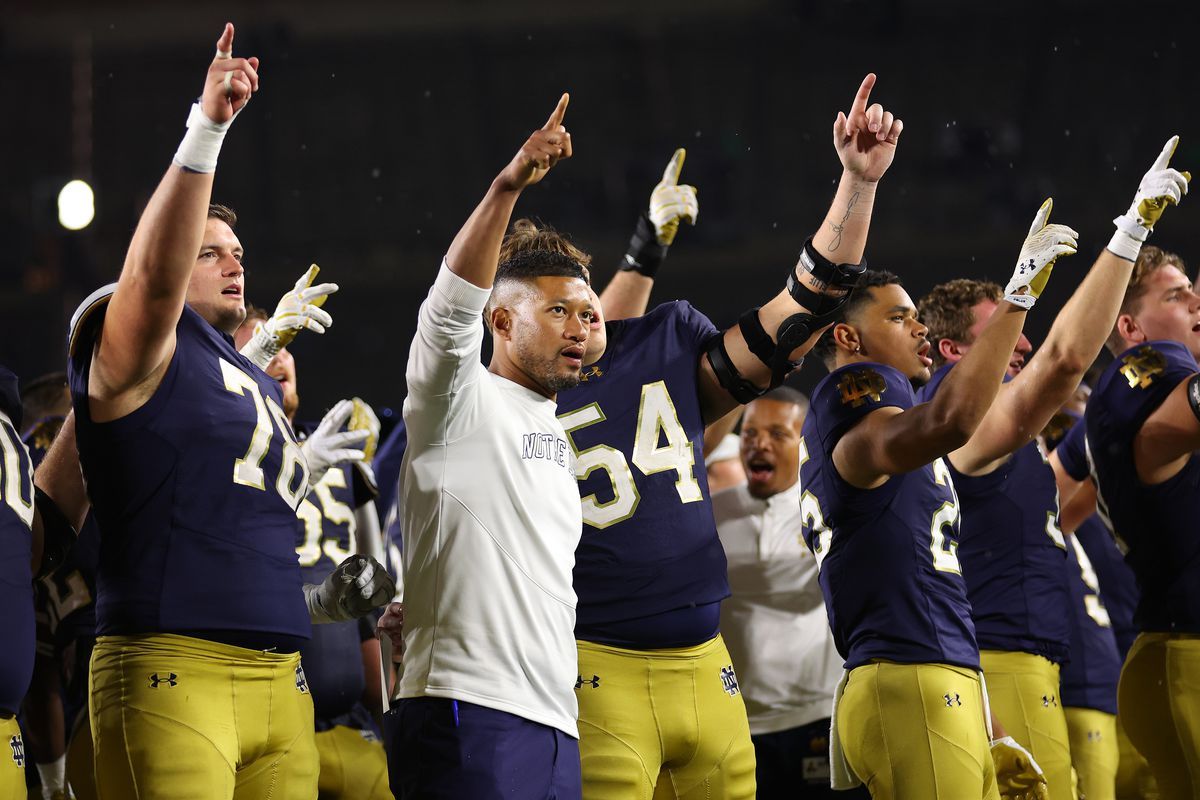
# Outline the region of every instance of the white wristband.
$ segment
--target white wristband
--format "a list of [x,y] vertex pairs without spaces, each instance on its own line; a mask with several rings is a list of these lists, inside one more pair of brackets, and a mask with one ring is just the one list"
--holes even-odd
[[215,172],[218,156],[223,140],[232,120],[224,123],[215,123],[206,116],[198,103],[193,103],[187,121],[187,130],[173,159],[174,163],[191,171],[201,173],[210,173]]
[[254,363],[261,369],[265,371],[267,366],[281,348],[278,337],[266,330],[265,326],[261,322],[256,325],[254,333],[250,340],[241,348],[240,353]]
[[1115,231],[1107,247],[1108,250],[1119,257],[1132,262],[1136,262],[1142,246],[1149,234],[1149,230],[1133,221],[1126,216],[1114,218]]

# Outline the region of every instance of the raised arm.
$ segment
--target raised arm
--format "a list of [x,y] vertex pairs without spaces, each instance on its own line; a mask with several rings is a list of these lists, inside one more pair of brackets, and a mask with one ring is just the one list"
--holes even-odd
[[656,273],[677,233],[681,222],[695,225],[699,209],[695,186],[679,185],[679,177],[687,150],[680,148],[676,150],[651,194],[648,211],[639,217],[628,249],[617,272],[600,295],[604,319],[616,320],[640,316],[647,310]]
[[[877,183],[891,165],[904,123],[877,103],[867,105],[877,77],[872,73],[865,76],[848,113],[839,112],[833,126],[833,141],[844,170],[829,211],[792,272],[787,286],[758,310],[756,320],[768,340],[749,344],[743,325],[755,323],[747,317],[723,333],[723,354],[712,351],[700,361],[701,395],[707,422],[715,421],[739,403],[745,403],[768,387],[778,384],[791,366],[811,349],[820,333],[837,319],[832,316],[862,270],[852,268],[863,260]],[[718,369],[727,374],[730,370],[712,361],[714,355],[731,369],[746,385],[739,387],[736,379],[718,377]],[[779,334],[787,322],[784,332],[782,348]]]
[[563,94],[557,106],[542,128],[533,132],[511,161],[493,181],[486,194],[452,242],[446,257],[448,267],[454,273],[477,287],[490,290],[497,269],[501,244],[518,197],[523,189],[540,181],[557,162],[572,155],[571,137],[563,123],[569,99],[569,94]]
[[910,471],[962,447],[972,437],[996,397],[1027,314],[1045,287],[1056,258],[1075,250],[1073,233],[1062,226],[1046,225],[1052,201],[1048,199],[1038,210],[1022,248],[1003,299],[970,350],[944,380],[932,400],[902,411],[894,407],[882,408],[870,414],[840,439],[834,451],[834,462],[841,475],[854,486],[869,488],[882,484],[888,476]]
[[217,43],[217,53],[207,72],[200,101],[192,107],[186,133],[172,163],[146,206],[133,236],[115,292],[109,304],[93,359],[89,389],[93,414],[102,420],[120,417],[139,407],[155,391],[175,349],[175,329],[182,311],[191,274],[201,248],[218,153],[225,134],[234,117],[258,88],[258,58],[232,58],[234,27],[229,22]]
[[[1035,436],[1077,388],[1086,370],[1092,364],[1113,328],[1140,248],[1154,221],[1135,212],[1144,203],[1155,203],[1159,213],[1169,203],[1178,203],[1187,190],[1187,177],[1167,165],[1178,141],[1177,135],[1168,141],[1141,182],[1131,210],[1136,218],[1119,217],[1116,234],[1057,317],[1047,338],[1028,366],[1003,388],[976,433],[966,446],[950,456],[957,469],[967,474],[987,473]],[[1144,231],[1141,239],[1125,231],[1129,225]]]

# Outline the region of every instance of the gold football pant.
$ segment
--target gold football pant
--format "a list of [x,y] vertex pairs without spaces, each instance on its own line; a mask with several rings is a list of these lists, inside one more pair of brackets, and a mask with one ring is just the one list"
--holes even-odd
[[1010,736],[1029,751],[1045,774],[1051,800],[1071,800],[1075,797],[1072,779],[1070,740],[1066,718],[1059,699],[1059,666],[1043,657],[1023,652],[981,650],[980,657],[992,712]]
[[972,670],[940,664],[904,664],[877,662],[852,669],[838,707],[837,726],[848,766],[866,784],[874,800],[1000,800],[987,734],[982,689],[978,674]]
[[1069,707],[1064,710],[1068,727],[1072,763],[1078,776],[1081,793],[1089,800],[1115,800],[1116,777],[1119,754],[1115,715],[1094,709]]
[[579,703],[580,752],[584,800],[644,800],[670,798],[685,800],[750,800],[755,796],[755,759],[744,704],[728,652],[720,636],[696,647],[646,651],[632,650],[578,641],[579,677],[576,690]]
[[1121,717],[1119,713],[1116,720],[1119,756],[1119,761],[1116,778],[1116,800],[1160,800],[1155,780],[1148,764],[1143,756],[1134,747],[1125,731]]
[[1128,654],[1121,674],[1118,692],[1119,713],[1124,727],[1134,747],[1147,759],[1162,798],[1200,798],[1200,636],[1184,634],[1144,633],[1138,636]]
[[3,749],[0,753],[0,797],[22,800],[27,797],[25,764],[26,760],[23,741],[18,723],[15,717],[1,717],[0,722],[0,745]]
[[254,651],[176,634],[99,637],[91,661],[89,702],[98,795],[102,800],[208,800],[233,799],[310,800],[316,796],[318,772],[313,706],[297,653],[283,654]]
[[386,755],[381,741],[371,732],[340,725],[316,734],[316,744],[320,761],[319,787],[318,800],[394,800],[389,788]]
[[86,708],[75,722],[68,745],[66,757],[66,774],[68,783],[76,800],[97,800],[94,766],[94,751],[88,714]]

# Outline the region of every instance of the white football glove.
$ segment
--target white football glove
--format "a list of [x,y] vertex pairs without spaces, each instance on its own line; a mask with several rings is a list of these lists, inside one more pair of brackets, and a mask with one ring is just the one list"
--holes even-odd
[[648,214],[650,221],[654,226],[658,243],[665,246],[672,244],[677,232],[681,220],[694,225],[698,216],[698,202],[695,188],[689,185],[679,185],[678,181],[686,155],[685,148],[680,148],[675,151],[664,172],[661,180],[655,187],[651,195]]
[[371,433],[366,429],[342,431],[354,412],[355,405],[353,400],[343,399],[326,414],[312,434],[300,445],[309,467],[311,485],[317,484],[331,466],[349,461],[358,463],[366,459],[365,450],[353,448],[364,446]]
[[1048,198],[1038,210],[1021,250],[1012,277],[1005,288],[1004,300],[1027,310],[1032,308],[1046,285],[1055,261],[1059,256],[1074,254],[1077,250],[1078,233],[1066,226],[1046,223],[1053,206],[1052,198]]
[[1169,204],[1178,204],[1187,193],[1191,173],[1178,171],[1167,166],[1180,138],[1176,135],[1168,140],[1148,172],[1142,178],[1132,204],[1125,214],[1113,220],[1116,230],[1107,249],[1119,256],[1131,261],[1136,261],[1142,245],[1147,239],[1155,224]]
[[284,347],[291,343],[300,331],[306,329],[322,334],[332,323],[332,317],[320,307],[330,295],[339,290],[337,284],[325,283],[315,286],[311,285],[319,270],[317,264],[312,264],[294,285],[293,289],[283,295],[279,301],[272,316],[264,323],[256,325],[254,334],[240,352],[264,370],[273,357]]
[[346,559],[320,584],[304,584],[303,589],[311,621],[316,624],[346,621],[355,619],[389,602],[396,593],[395,583],[384,567],[371,557],[364,555],[352,555]]
[[994,762],[999,793],[1004,800],[1048,800],[1048,789],[1044,773],[1029,752],[1008,735],[991,742],[991,754]]

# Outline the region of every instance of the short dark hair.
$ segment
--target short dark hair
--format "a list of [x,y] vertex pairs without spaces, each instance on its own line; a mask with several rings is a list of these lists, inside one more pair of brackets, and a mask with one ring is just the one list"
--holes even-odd
[[963,278],[952,280],[937,286],[918,302],[918,310],[921,321],[929,329],[928,338],[932,345],[930,355],[936,368],[944,363],[938,344],[943,338],[966,344],[973,343],[970,329],[976,322],[973,311],[974,306],[986,299],[998,304],[1004,296],[1001,287],[996,283]]
[[800,391],[789,386],[783,385],[770,390],[757,399],[790,404],[798,406],[802,411],[806,413],[810,405],[808,397]]
[[[867,303],[873,298],[869,289],[890,285],[901,285],[900,277],[889,271],[868,269],[859,280],[856,286],[850,293],[842,309],[841,320],[849,323],[852,317]],[[833,328],[829,328],[817,341],[812,349],[811,354],[821,359],[827,368],[833,370],[835,363],[836,345],[833,336]]]
[[499,284],[505,281],[525,281],[543,277],[569,277],[587,281],[583,265],[566,254],[549,250],[531,250],[517,253],[499,265],[494,282]]
[[529,219],[523,218],[515,221],[502,243],[500,257],[501,263],[507,262],[519,254],[530,252],[556,252],[569,258],[585,268],[591,265],[591,256],[579,248],[571,241],[569,236],[556,230],[543,222],[539,224]]
[[68,384],[67,373],[59,371],[43,375],[25,384],[21,390],[22,411],[24,424],[29,425],[45,417],[67,415],[71,406],[70,398],[65,391]]
[[207,218],[214,219],[218,219],[226,223],[232,229],[236,229],[237,219],[236,213],[230,208],[224,205],[214,203],[209,205]]

